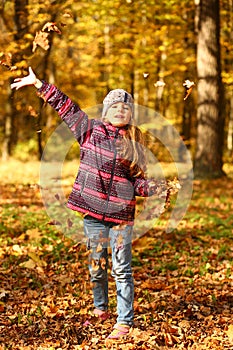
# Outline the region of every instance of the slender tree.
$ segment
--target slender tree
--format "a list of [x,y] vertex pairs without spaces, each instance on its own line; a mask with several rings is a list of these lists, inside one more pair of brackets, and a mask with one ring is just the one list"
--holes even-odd
[[[11,154],[12,150],[12,145],[17,142],[17,129],[14,124],[15,120],[16,111],[14,105],[11,101],[13,101],[15,92],[10,90],[9,94],[9,98],[6,105],[5,128],[5,136],[4,140],[2,144],[2,159],[6,161]],[[16,29],[14,36],[15,42],[20,42],[26,32],[27,28],[27,12],[28,0],[14,0],[14,22]],[[21,56],[19,52],[17,60],[19,60]]]
[[223,93],[221,73],[220,48],[220,11],[219,0],[199,0],[197,5],[198,15],[197,62],[198,86],[198,97],[197,118],[198,122],[197,131],[197,140],[194,167],[196,177],[206,177],[210,178],[219,177],[224,174],[222,168],[223,163],[222,158],[223,154],[224,126],[223,99]]

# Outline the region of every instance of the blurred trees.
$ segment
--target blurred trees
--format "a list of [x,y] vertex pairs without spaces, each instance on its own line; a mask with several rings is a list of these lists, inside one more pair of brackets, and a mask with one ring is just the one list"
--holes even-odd
[[[0,137],[3,145],[8,131],[6,121],[7,115],[14,115],[16,122],[10,130],[17,135],[8,147],[8,154],[12,150],[17,153],[21,149],[40,157],[45,142],[60,120],[50,108],[45,108],[36,95],[34,88],[30,87],[17,91],[12,100],[9,85],[10,79],[27,73],[28,67],[31,65],[39,77],[54,83],[73,99],[78,101],[83,108],[100,104],[108,90],[121,87],[133,93],[137,103],[157,110],[176,126],[194,153],[197,130],[196,108],[197,100],[197,90],[196,88],[185,102],[183,81],[188,78],[198,84],[196,69],[196,49],[197,37],[195,31],[195,0],[169,1],[118,0],[113,2],[105,0],[70,1],[72,0],[54,1],[45,0],[41,1],[30,0],[19,2],[26,7],[20,14],[26,25],[22,31],[16,22],[16,8],[17,0],[7,0],[0,3],[0,26],[1,32],[0,41],[1,47],[0,60],[5,61],[12,55],[11,65],[17,68],[9,71],[4,65],[0,66],[0,83],[1,87],[0,100]],[[232,33],[228,25],[231,19],[232,4],[231,0],[222,0],[220,9],[221,21],[221,41],[223,76],[226,93],[226,122],[230,124],[230,102],[232,94],[232,69],[231,64],[232,48]],[[55,22],[61,33],[51,30],[46,30],[49,47],[37,45],[33,53],[33,43],[36,36],[47,22]],[[166,83],[165,87],[155,87],[157,81]],[[6,151],[2,148],[2,156],[7,157]],[[154,123],[150,119],[146,122]]]

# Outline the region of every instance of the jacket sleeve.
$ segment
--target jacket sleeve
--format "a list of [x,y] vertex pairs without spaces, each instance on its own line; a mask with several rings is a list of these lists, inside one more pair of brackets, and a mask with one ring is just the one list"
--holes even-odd
[[75,103],[66,95],[55,86],[44,81],[42,81],[42,87],[38,91],[38,95],[46,102],[58,112],[58,114],[61,118],[67,125],[79,143],[82,144],[87,131],[90,129],[90,122],[91,122],[85,112],[80,109],[79,105]]
[[154,195],[158,196],[160,198],[166,198],[167,194],[167,182],[164,180],[159,181],[152,179],[148,179],[141,177],[139,177],[135,179],[134,186],[135,196],[148,197]]

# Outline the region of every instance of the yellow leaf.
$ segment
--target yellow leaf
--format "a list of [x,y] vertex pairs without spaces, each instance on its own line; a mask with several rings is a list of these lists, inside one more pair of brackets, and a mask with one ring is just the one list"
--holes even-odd
[[99,243],[96,249],[96,251],[97,253],[102,251],[102,245]]
[[31,259],[29,259],[29,260],[20,264],[19,266],[25,268],[31,269],[35,269],[36,265],[36,263]]
[[30,239],[35,239],[40,238],[42,234],[39,230],[38,228],[33,228],[35,229],[28,229],[25,233],[25,235],[29,236]]
[[42,267],[47,266],[47,263],[39,258],[36,254],[32,252],[28,252],[28,256],[37,264],[35,265]]
[[230,325],[229,326],[227,332],[226,332],[230,342],[233,342],[233,324],[232,324]]

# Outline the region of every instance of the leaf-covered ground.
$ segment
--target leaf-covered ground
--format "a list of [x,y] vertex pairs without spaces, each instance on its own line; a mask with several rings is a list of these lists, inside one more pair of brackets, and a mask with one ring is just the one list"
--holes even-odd
[[[164,229],[168,212],[162,217],[155,228],[149,231],[147,235],[135,242],[133,263],[135,282],[135,326],[128,339],[121,343],[109,345],[109,349],[185,349],[196,350],[213,349],[220,350],[233,348],[233,241],[232,237],[233,225],[233,179],[229,178],[209,181],[195,181],[193,196],[189,209],[177,230],[167,234]],[[37,172],[37,164],[20,164],[20,172],[18,165],[14,163],[0,164],[2,179],[0,187],[1,198],[0,216],[0,349],[26,350],[43,349],[106,349],[104,341],[116,321],[115,283],[110,277],[110,304],[111,318],[107,321],[84,327],[83,323],[89,318],[92,310],[92,297],[87,265],[88,257],[84,245],[77,245],[48,224],[49,219],[41,202]]]

